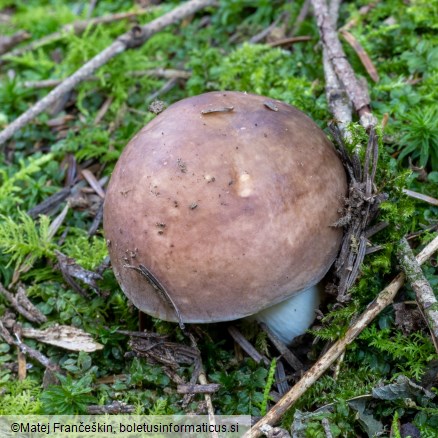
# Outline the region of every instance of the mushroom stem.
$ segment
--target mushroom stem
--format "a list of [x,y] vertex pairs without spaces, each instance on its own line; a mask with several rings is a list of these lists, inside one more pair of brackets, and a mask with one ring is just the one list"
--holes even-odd
[[315,312],[319,305],[322,293],[322,285],[320,283],[309,288],[305,289],[286,300],[270,307],[250,317],[266,324],[275,335],[287,345],[291,343],[295,337],[303,334],[310,327],[316,316]]

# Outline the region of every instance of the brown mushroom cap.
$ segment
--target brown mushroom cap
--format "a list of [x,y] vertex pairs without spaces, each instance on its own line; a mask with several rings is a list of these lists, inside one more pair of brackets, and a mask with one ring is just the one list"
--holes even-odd
[[172,105],[143,128],[128,144],[115,167],[107,192],[104,209],[104,228],[114,271],[123,291],[139,309],[146,313],[164,320],[178,321],[175,310],[139,271],[138,267],[145,266],[166,290],[178,309],[184,322],[211,322],[231,320],[250,315],[279,302],[320,281],[335,259],[342,237],[342,230],[331,226],[339,217],[347,187],[345,172],[332,145],[316,124],[299,110],[287,104],[264,97],[237,92],[213,92],[182,100]]

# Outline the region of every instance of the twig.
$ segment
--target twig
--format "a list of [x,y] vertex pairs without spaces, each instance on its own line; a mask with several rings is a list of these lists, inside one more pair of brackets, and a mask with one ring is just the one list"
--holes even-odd
[[313,38],[310,36],[303,35],[305,36],[299,36],[284,38],[274,42],[268,43],[269,46],[274,47],[279,47],[286,46],[300,42],[306,42],[311,40]]
[[32,51],[43,46],[57,41],[63,38],[71,32],[78,34],[85,31],[88,27],[100,24],[107,24],[145,14],[151,12],[151,8],[141,9],[137,11],[113,14],[82,21],[77,21],[77,22],[64,25],[61,30],[45,36],[38,40],[34,41],[7,54],[8,55],[0,58],[0,64],[3,62],[8,60],[8,57],[15,56],[13,57],[19,56],[28,51]]
[[71,188],[67,187],[69,188],[64,188],[52,195],[47,198],[39,204],[28,211],[27,214],[33,218],[33,219],[37,218],[41,214],[48,214],[59,207],[60,203],[62,203],[71,193]]
[[403,238],[400,243],[398,254],[398,258],[402,269],[416,294],[416,298],[419,306],[422,312],[426,317],[425,319],[432,336],[435,347],[438,353],[438,310],[437,301],[431,286],[425,277],[421,268],[417,262],[406,238]]
[[[220,384],[210,384],[207,383],[203,384],[182,384],[177,386],[177,392],[181,394],[211,394],[217,392],[220,388]],[[198,379],[201,380],[201,378]]]
[[361,124],[366,127],[376,125],[375,117],[371,117],[369,96],[366,90],[356,78],[353,70],[347,59],[328,11],[326,0],[312,0],[315,15],[320,34],[321,40],[327,52],[327,56],[332,65],[337,76],[343,83],[349,98],[360,117]]
[[114,401],[109,404],[105,405],[91,405],[87,407],[87,414],[92,415],[99,415],[112,414],[110,415],[119,414],[129,414],[135,412],[135,407],[136,406],[117,401]]
[[308,14],[310,6],[310,0],[305,0],[302,6],[297,18],[291,31],[291,34],[294,35],[296,34],[303,21],[305,20]]
[[19,324],[15,324],[14,329],[15,338],[10,335],[9,331],[5,327],[2,320],[0,318],[0,337],[4,339],[7,344],[17,346],[21,352],[26,355],[35,360],[46,368],[52,371],[59,371],[59,366],[51,362],[49,358],[45,356],[40,352],[30,347],[26,344],[22,342],[21,338],[18,334],[20,328]]
[[288,14],[287,12],[284,12],[278,16],[269,26],[249,39],[249,43],[253,44],[257,44],[258,43],[268,36],[272,31],[277,26],[279,22],[285,18]]
[[[284,396],[280,400],[273,408],[244,435],[245,438],[256,438],[262,435],[261,429],[265,424],[272,425],[277,423],[284,413],[314,384],[345,350],[348,345],[355,340],[358,336],[380,312],[390,304],[391,304],[395,296],[404,283],[405,275],[401,272],[386,288],[381,291],[375,299],[347,331],[343,338],[337,341],[303,376],[299,382]],[[422,264],[438,249],[438,236],[432,241],[416,257],[417,263]]]
[[430,196],[407,189],[402,189],[403,193],[412,198],[423,201],[435,206],[438,206],[438,199],[434,198]]
[[22,30],[17,32],[11,36],[0,36],[0,54],[6,53],[7,51],[16,45],[27,39],[31,36],[28,32]]
[[81,82],[92,74],[100,67],[119,54],[130,48],[139,47],[153,35],[168,26],[176,23],[185,18],[206,7],[215,5],[216,0],[191,0],[174,9],[170,12],[156,19],[142,27],[137,27],[119,37],[109,46],[85,64],[72,75],[10,124],[0,134],[0,145],[4,143],[14,135],[19,130],[41,113],[55,103],[59,97],[72,90]]
[[379,76],[377,70],[368,54],[362,46],[353,35],[344,29],[339,32],[355,51],[372,80],[375,82],[379,82]]
[[[214,411],[214,407],[212,402],[211,395],[210,393],[204,393],[205,403],[206,401],[208,415],[209,419],[209,424],[211,425],[215,425],[216,423]],[[198,378],[200,383],[204,386],[208,385],[208,382],[204,371],[202,367],[201,366],[201,371]],[[218,438],[219,436],[217,432],[212,432],[212,435],[211,433],[212,438]]]
[[229,326],[228,331],[234,340],[253,360],[258,363],[262,362],[266,365],[270,365],[268,359],[260,354],[251,344],[240,332],[235,326]]
[[300,371],[304,369],[304,365],[302,363],[287,347],[269,328],[266,324],[260,323],[261,328],[266,332],[268,336],[272,343],[282,356],[289,364],[295,371]]
[[[168,336],[159,334],[154,332],[147,332],[120,330],[115,330],[115,333],[121,334],[132,337],[136,337],[148,339],[153,338],[157,338],[161,340],[164,340],[168,338]],[[111,329],[107,328],[105,329],[109,330]]]
[[132,269],[139,273],[145,278],[158,294],[174,311],[178,320],[179,325],[182,331],[185,329],[181,314],[178,307],[167,290],[150,270],[140,263],[137,267],[130,265],[124,265],[125,269],[126,268]]
[[5,289],[3,285],[0,282],[0,292],[10,303],[15,309],[19,313],[23,316],[28,320],[32,322],[39,323],[43,323],[47,321],[47,318],[41,313],[39,309],[32,304],[27,297],[26,292],[22,286],[19,286],[16,294],[14,295]]
[[[127,76],[136,77],[155,76],[161,78],[169,79],[173,79],[173,78],[182,80],[189,79],[192,74],[190,71],[184,70],[172,69],[154,68],[156,69],[138,70],[127,72]],[[34,89],[51,88],[55,87],[62,83],[66,79],[48,79],[50,80],[32,81],[25,81],[22,85],[26,88]],[[86,77],[85,81],[98,81],[101,79],[96,76],[91,76],[87,78]],[[108,76],[105,74],[104,78]]]
[[276,364],[275,377],[275,381],[279,394],[282,396],[290,389],[285,372],[284,366],[282,361],[278,360]]
[[98,0],[91,0],[89,4],[89,6],[87,12],[87,19],[90,19],[93,14],[94,10]]
[[326,438],[333,438],[333,436],[330,429],[330,425],[328,420],[327,418],[323,418],[321,421],[325,434]]
[[178,83],[178,79],[174,78],[172,78],[167,81],[160,89],[150,95],[146,100],[148,103],[153,101],[162,95],[167,93],[169,91]]
[[[323,45],[323,64],[325,80],[325,87],[327,100],[329,105],[330,111],[335,119],[342,134],[346,138],[350,137],[346,128],[352,120],[352,108],[344,87],[338,78],[335,72],[331,61],[330,61],[327,48]],[[330,18],[335,29],[338,15],[338,10],[333,6],[338,5],[338,2],[333,2],[330,11]]]
[[111,96],[109,96],[104,102],[103,104],[97,113],[95,118],[93,122],[94,125],[98,125],[101,121],[109,109],[113,101],[113,97]]

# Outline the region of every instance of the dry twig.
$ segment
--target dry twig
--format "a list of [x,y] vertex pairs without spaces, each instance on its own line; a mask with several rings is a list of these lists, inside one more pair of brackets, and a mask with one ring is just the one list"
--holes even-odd
[[20,326],[17,322],[14,327],[14,337],[11,335],[4,325],[2,320],[0,318],[0,338],[3,338],[7,344],[17,346],[20,352],[31,358],[35,360],[46,368],[50,371],[55,372],[60,370],[58,365],[51,362],[49,358],[45,356],[40,352],[30,347],[22,341],[19,335],[20,330]]
[[220,389],[220,384],[211,384],[205,383],[207,384],[182,384],[178,385],[177,390],[178,393],[183,394],[199,394],[197,393],[206,394],[212,394],[216,392]]
[[0,282],[0,292],[9,302],[13,306],[16,311],[29,321],[41,324],[47,321],[47,318],[43,315],[39,309],[34,306],[28,298],[25,289],[21,286],[19,286],[15,295],[5,289],[3,285]]
[[109,404],[105,405],[91,405],[87,407],[87,414],[92,415],[102,415],[109,414],[113,415],[118,414],[131,414],[135,412],[135,407],[136,406],[117,401],[114,401]]
[[19,130],[57,101],[59,97],[72,90],[81,82],[92,74],[99,68],[113,58],[130,48],[139,47],[153,35],[168,26],[176,23],[202,9],[215,4],[215,0],[190,0],[166,14],[141,27],[134,27],[131,31],[126,33],[118,38],[108,47],[85,64],[71,76],[53,90],[10,124],[4,130],[0,132],[0,145],[5,143],[9,139]]
[[[45,36],[38,40],[34,41],[7,54],[7,56],[20,56],[26,52],[36,50],[36,49],[55,42],[63,38],[71,32],[78,34],[84,32],[87,28],[101,24],[107,24],[122,20],[131,18],[151,12],[151,8],[129,12],[113,14],[82,21],[78,21],[74,23],[64,25],[61,30]],[[0,57],[0,64],[5,61],[7,61],[7,57]]]
[[29,38],[30,38],[30,34],[25,31],[22,30],[17,32],[11,36],[0,36],[0,54],[6,53],[7,51],[16,45]]
[[[330,110],[343,136],[347,137],[349,132],[345,130],[347,126],[352,120],[352,112],[351,103],[348,98],[345,88],[342,83],[338,78],[336,74],[332,62],[330,61],[327,48],[323,44],[323,63],[325,82],[326,95]],[[333,2],[330,11],[330,19],[335,29],[338,17],[338,11],[334,6],[339,4],[337,2]]]
[[376,124],[374,117],[371,117],[369,97],[367,91],[356,78],[353,70],[347,59],[344,51],[340,42],[327,6],[326,0],[312,0],[315,15],[320,34],[321,40],[327,52],[328,59],[333,66],[335,72],[338,78],[341,79],[349,98],[360,117],[362,125],[366,127],[373,126]]
[[417,303],[420,307],[432,336],[435,347],[438,353],[438,303],[431,286],[425,277],[422,270],[413,253],[406,238],[403,238],[400,243],[398,254],[398,258],[402,269],[416,294]]
[[344,29],[340,31],[345,40],[346,40],[355,51],[369,75],[375,83],[379,81],[379,76],[377,70],[368,54],[362,46],[352,34]]
[[303,35],[305,36],[299,36],[284,38],[267,44],[271,47],[279,47],[288,46],[296,43],[309,41],[313,38],[310,36]]
[[235,326],[229,326],[227,330],[237,344],[257,363],[263,362],[265,365],[269,365],[269,360],[265,357],[260,354],[251,344],[240,332]]
[[[344,337],[339,340],[306,372],[298,383],[284,396],[280,400],[271,410],[244,435],[245,438],[256,438],[262,435],[261,428],[266,425],[272,425],[278,422],[281,417],[324,373],[336,360],[345,350],[382,310],[391,304],[397,293],[404,283],[405,275],[401,272],[386,288],[381,291],[375,299],[347,331]],[[417,263],[422,264],[438,250],[438,236],[433,241],[426,246],[421,253],[416,256]]]
[[[185,80],[190,78],[192,74],[190,71],[184,70],[171,69],[155,68],[156,69],[138,70],[125,73],[129,76],[135,77],[154,76],[159,78],[170,79],[174,79]],[[32,81],[25,81],[22,85],[26,88],[35,89],[48,88],[52,88],[57,86],[62,83],[66,79],[48,79],[50,80]],[[96,76],[91,76],[87,78],[86,77],[85,81],[97,81],[102,80]],[[108,76],[105,74],[104,78]]]
[[430,196],[407,189],[403,189],[403,193],[410,197],[414,198],[415,199],[420,200],[435,206],[438,206],[438,199]]
[[285,360],[295,371],[300,371],[304,369],[304,365],[302,363],[292,352],[269,328],[266,324],[260,323],[261,328],[265,331],[272,343],[275,347],[280,353]]

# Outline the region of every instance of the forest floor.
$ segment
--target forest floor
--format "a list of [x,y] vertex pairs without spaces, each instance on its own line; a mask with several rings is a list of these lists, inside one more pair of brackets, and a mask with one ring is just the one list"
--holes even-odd
[[[327,1],[323,0],[199,0],[185,1],[120,0],[114,1],[0,0],[0,415],[130,413],[150,415],[189,414],[251,415],[257,421],[252,436],[260,435],[260,425],[278,426],[295,437],[438,436],[438,321],[435,295],[438,291],[436,247],[438,224],[438,0]],[[131,137],[156,116],[158,105],[166,107],[184,98],[215,90],[234,90],[263,95],[295,106],[310,116],[333,140],[349,173],[350,191],[346,201],[343,249],[328,278],[330,292],[311,329],[288,349],[255,323],[243,322],[191,325],[184,331],[176,324],[141,315],[141,332],[138,312],[121,291],[111,268],[102,222],[104,196],[114,165]],[[196,394],[187,386],[199,383]]]

